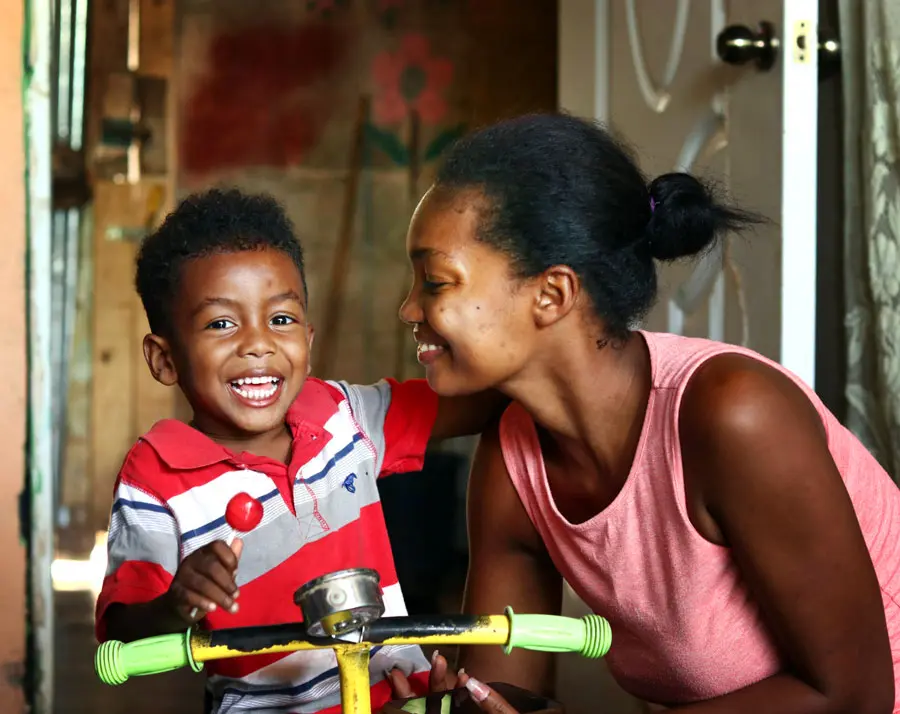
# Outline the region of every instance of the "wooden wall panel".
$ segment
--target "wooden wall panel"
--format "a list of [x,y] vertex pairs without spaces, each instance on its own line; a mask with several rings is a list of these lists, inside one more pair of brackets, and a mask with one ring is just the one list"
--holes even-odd
[[[155,184],[144,182],[134,185],[103,181],[95,184],[94,229],[95,271],[93,348],[94,354],[92,396],[92,454],[93,518],[98,527],[104,527],[108,517],[113,483],[126,453],[135,440],[158,419],[171,416],[173,405],[173,391],[155,382],[149,373],[142,355],[141,341],[146,331],[146,322],[142,307],[133,285],[134,263],[138,245],[127,237],[127,230],[138,230],[144,225],[149,198]],[[115,237],[123,228],[126,232],[124,237]]]
[[[155,108],[151,130],[160,134],[151,155],[146,156],[154,171],[132,185],[111,174],[108,163],[103,170],[92,165],[94,286],[92,304],[92,377],[90,391],[89,465],[88,472],[91,529],[104,529],[108,521],[113,483],[128,448],[159,419],[174,416],[176,391],[155,383],[147,368],[142,355],[142,340],[148,329],[142,306],[133,286],[134,262],[142,232],[156,223],[172,207],[173,183],[166,171],[172,166],[171,139],[172,122],[160,115],[159,106],[172,107],[171,100],[158,98],[169,94],[173,62],[175,0],[140,0],[139,63],[136,86],[147,88],[146,79],[164,80],[163,95],[153,86]],[[87,121],[87,154],[90,161],[102,154],[101,131],[104,114],[127,115],[130,88],[136,84],[127,76],[129,0],[100,0],[92,6],[89,55],[89,99]],[[69,491],[84,497],[83,488],[71,483]],[[75,468],[67,476],[74,480],[83,478]],[[70,441],[70,447],[77,452],[79,445]]]

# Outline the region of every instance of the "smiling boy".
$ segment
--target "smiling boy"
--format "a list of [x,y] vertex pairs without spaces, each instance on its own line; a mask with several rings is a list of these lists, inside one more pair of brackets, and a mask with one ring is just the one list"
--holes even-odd
[[[170,419],[159,422],[129,451],[116,482],[109,532],[109,565],[96,610],[97,638],[130,640],[182,630],[200,620],[207,629],[282,623],[301,619],[291,596],[300,585],[325,573],[351,567],[370,567],[380,572],[387,617],[406,614],[375,484],[380,475],[421,469],[428,442],[478,432],[502,408],[501,397],[491,394],[459,399],[439,399],[422,379],[360,386],[309,378],[313,329],[307,318],[307,297],[302,250],[284,210],[271,198],[217,190],[187,198],[141,246],[136,281],[151,328],[142,345],[146,361],[157,382],[181,388],[194,412],[190,424]],[[213,712],[313,712],[339,706],[339,682],[333,652],[318,650],[284,655],[246,657],[211,663],[208,692]],[[418,647],[382,647],[371,657],[372,705],[376,710],[392,696],[384,673],[396,667],[426,686],[427,663]],[[258,528],[226,546],[225,504],[241,491],[263,502],[264,516]]]

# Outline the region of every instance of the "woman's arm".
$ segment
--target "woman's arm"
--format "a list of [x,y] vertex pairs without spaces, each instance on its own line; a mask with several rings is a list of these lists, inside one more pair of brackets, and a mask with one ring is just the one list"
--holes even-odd
[[681,403],[680,430],[688,495],[696,495],[727,545],[787,660],[789,671],[737,692],[713,700],[676,709],[686,714],[745,713],[794,714],[891,714],[894,700],[894,673],[879,584],[846,487],[831,456],[820,417],[801,389],[783,374],[752,359],[734,354],[712,358],[692,379]]
[[[474,460],[468,490],[468,520],[470,559],[463,611],[473,614],[499,614],[509,605],[518,613],[560,614],[563,581],[552,563],[510,480],[500,448],[496,421],[482,436]],[[553,654],[516,650],[506,656],[499,647],[467,647],[461,650],[460,665],[470,674],[484,681],[501,681],[546,695],[552,695],[554,683]]]

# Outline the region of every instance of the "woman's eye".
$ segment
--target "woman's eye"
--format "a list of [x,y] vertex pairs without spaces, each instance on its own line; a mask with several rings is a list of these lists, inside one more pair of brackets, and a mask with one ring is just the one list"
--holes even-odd
[[428,293],[434,293],[438,291],[448,283],[436,281],[426,279],[423,282],[423,290]]
[[231,328],[236,325],[230,320],[224,318],[213,321],[207,325],[207,329],[216,330],[223,330]]
[[296,321],[294,318],[287,315],[278,315],[273,317],[271,321],[272,324],[278,326],[284,326],[295,323]]

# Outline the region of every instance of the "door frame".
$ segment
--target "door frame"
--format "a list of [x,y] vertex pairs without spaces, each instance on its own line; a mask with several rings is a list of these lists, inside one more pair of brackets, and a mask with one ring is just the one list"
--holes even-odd
[[[782,229],[780,363],[815,388],[816,331],[818,57],[816,52],[809,53],[801,63],[788,48],[794,44],[783,41],[777,68],[782,73],[783,87],[782,119],[783,125],[783,145],[791,148],[782,152],[782,213],[774,218]],[[610,0],[559,0],[558,104],[560,108],[579,116],[592,117],[604,122],[609,120],[609,87],[611,66],[608,53]],[[817,47],[818,0],[783,0],[784,8],[778,31],[781,38],[792,36],[795,23],[802,20],[808,24],[807,46]],[[712,2],[714,9],[721,8],[722,0],[699,0]]]
[[29,672],[31,711],[35,714],[51,714],[53,709],[54,661],[54,605],[51,568],[54,556],[55,490],[53,447],[54,439],[54,399],[64,399],[66,395],[54,395],[52,391],[53,363],[51,345],[53,332],[52,295],[52,79],[53,3],[27,0],[26,5],[23,100],[25,117],[26,185],[28,372],[28,411],[26,495],[30,519],[28,537],[28,609],[32,655]]

